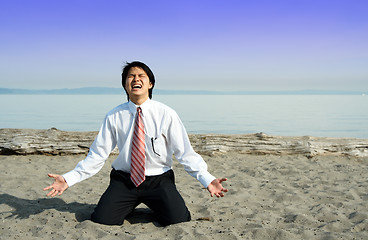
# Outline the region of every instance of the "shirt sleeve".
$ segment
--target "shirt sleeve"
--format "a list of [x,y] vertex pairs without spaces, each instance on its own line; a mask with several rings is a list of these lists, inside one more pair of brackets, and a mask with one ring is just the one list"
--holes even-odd
[[207,188],[210,183],[216,178],[208,172],[206,163],[203,159],[199,154],[195,152],[191,145],[188,135],[183,124],[177,114],[174,112],[171,116],[170,121],[168,124],[167,137],[168,135],[168,143],[178,161],[183,165],[185,170],[192,176],[198,180],[203,186]]
[[104,121],[101,127],[99,132],[90,148],[89,152],[86,158],[78,163],[76,167],[71,171],[63,175],[69,187],[94,175],[99,171],[100,171],[109,155],[116,145],[116,141],[115,132],[107,116],[106,116]]

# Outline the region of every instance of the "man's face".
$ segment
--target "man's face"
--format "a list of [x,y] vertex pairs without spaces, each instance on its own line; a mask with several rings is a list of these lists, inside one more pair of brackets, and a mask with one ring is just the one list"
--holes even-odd
[[144,98],[148,99],[149,97],[149,90],[153,87],[146,73],[142,68],[136,67],[132,67],[128,72],[127,79],[126,77],[125,89],[127,92],[131,100],[134,100],[138,98]]

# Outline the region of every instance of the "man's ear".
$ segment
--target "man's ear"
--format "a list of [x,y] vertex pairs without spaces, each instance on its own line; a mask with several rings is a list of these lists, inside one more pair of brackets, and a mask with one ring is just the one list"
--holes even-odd
[[153,86],[152,82],[149,82],[149,89],[152,89],[153,87]]

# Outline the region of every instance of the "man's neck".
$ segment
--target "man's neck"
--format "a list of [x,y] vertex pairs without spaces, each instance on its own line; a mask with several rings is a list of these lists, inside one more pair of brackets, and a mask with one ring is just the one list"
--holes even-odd
[[134,103],[135,105],[139,106],[141,105],[148,100],[148,97],[143,97],[145,98],[130,98],[130,101]]

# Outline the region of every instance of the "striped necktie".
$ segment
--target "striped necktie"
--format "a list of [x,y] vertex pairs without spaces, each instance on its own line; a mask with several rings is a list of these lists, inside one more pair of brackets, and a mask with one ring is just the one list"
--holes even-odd
[[131,159],[131,175],[130,177],[132,181],[135,185],[137,188],[145,179],[145,141],[144,126],[142,118],[142,111],[140,107],[138,107],[136,117],[133,136],[132,140]]

